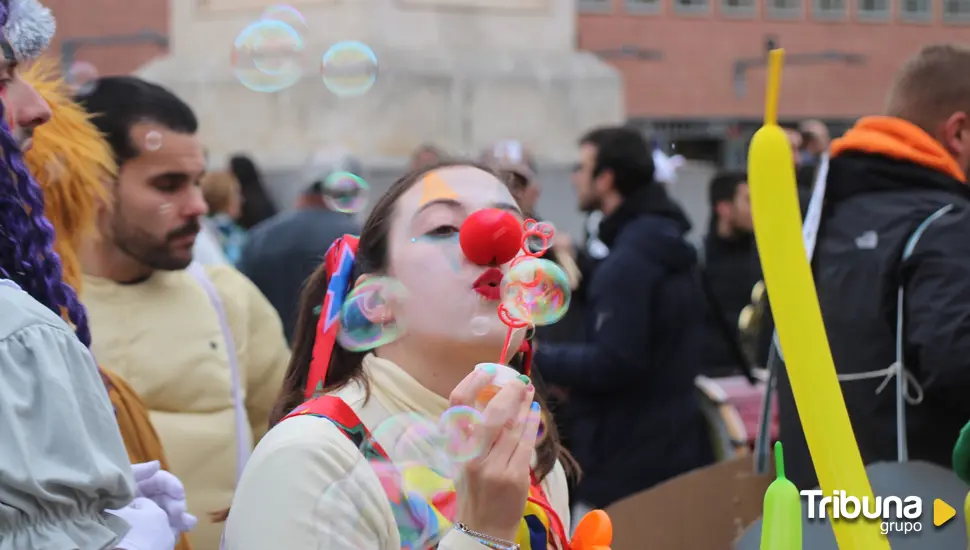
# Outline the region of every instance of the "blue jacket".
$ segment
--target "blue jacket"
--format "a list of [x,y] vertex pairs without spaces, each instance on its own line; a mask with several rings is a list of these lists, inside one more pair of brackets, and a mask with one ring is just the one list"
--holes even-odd
[[587,288],[587,341],[577,344],[537,344],[535,363],[544,382],[569,389],[572,421],[569,430],[571,449],[584,472],[575,497],[586,503],[600,508],[714,460],[710,439],[697,399],[694,380],[698,373],[705,311],[704,294],[697,275],[697,260],[694,248],[684,239],[690,225],[683,212],[658,184],[651,184],[629,199],[600,225],[600,237],[611,252],[597,267]]

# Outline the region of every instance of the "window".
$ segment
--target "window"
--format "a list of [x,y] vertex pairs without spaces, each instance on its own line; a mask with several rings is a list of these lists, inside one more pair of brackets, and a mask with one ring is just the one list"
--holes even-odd
[[943,0],[943,15],[944,21],[951,22],[970,22],[970,0]]
[[731,16],[743,16],[752,17],[756,15],[757,5],[755,0],[722,0],[721,9],[723,14]]
[[611,11],[612,9],[613,0],[577,0],[578,11],[583,12],[602,13]]
[[860,20],[886,20],[890,18],[890,0],[856,0],[857,4],[857,14]]
[[626,0],[626,11],[632,13],[645,13],[649,14],[660,13],[661,9],[661,0]]
[[679,13],[693,14],[706,13],[709,11],[709,7],[708,0],[673,0],[673,5],[676,12]]
[[814,0],[813,9],[813,14],[815,18],[820,19],[828,19],[828,20],[845,18],[846,14],[846,0]]
[[771,17],[787,19],[800,18],[803,14],[803,9],[801,0],[768,0],[768,13]]
[[932,19],[932,0],[900,0],[900,16],[903,20],[912,21],[927,21]]

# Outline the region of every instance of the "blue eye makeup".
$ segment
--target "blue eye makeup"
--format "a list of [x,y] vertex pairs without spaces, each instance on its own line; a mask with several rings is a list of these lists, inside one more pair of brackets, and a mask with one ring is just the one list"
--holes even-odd
[[433,242],[438,242],[457,243],[459,239],[459,229],[456,227],[448,225],[442,225],[430,231],[419,237],[412,238],[412,242],[416,242],[419,240]]

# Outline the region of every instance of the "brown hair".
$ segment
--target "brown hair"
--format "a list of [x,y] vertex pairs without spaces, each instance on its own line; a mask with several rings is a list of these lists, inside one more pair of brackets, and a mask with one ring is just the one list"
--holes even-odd
[[931,134],[935,133],[936,126],[954,113],[962,111],[970,114],[970,49],[956,45],[944,44],[925,46],[899,70],[887,99],[886,114],[909,121]]
[[[281,393],[270,416],[271,425],[277,423],[288,413],[303,402],[316,331],[318,314],[314,310],[322,303],[327,290],[329,275],[322,263],[307,280],[301,296],[298,318],[290,362],[285,377]],[[446,161],[416,170],[399,179],[380,197],[363,225],[350,281],[355,281],[360,275],[383,272],[388,268],[390,224],[396,201],[427,173],[442,168],[457,166],[471,166],[493,174],[487,166],[465,161]],[[547,435],[537,447],[536,475],[541,480],[551,471],[557,460],[561,460],[568,472],[578,472],[575,462],[562,446],[557,431],[542,397],[543,388],[534,368],[533,379],[537,387],[536,397],[543,410]],[[366,352],[348,351],[338,344],[334,348],[324,384],[324,391],[332,392],[356,380],[361,381],[369,391],[362,364]]]
[[209,213],[213,215],[226,212],[234,197],[241,194],[241,189],[239,181],[231,172],[223,171],[207,173],[202,179],[201,183],[204,199],[209,208]]

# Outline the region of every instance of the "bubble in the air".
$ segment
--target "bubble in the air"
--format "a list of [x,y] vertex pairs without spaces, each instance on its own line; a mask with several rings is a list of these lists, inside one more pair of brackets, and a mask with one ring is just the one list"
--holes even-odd
[[502,280],[501,287],[502,303],[512,317],[538,326],[547,325],[557,322],[566,314],[571,298],[571,291],[568,278],[562,268],[548,260],[530,257],[523,257],[514,262]]
[[402,335],[405,329],[399,317],[400,308],[407,295],[405,287],[398,280],[388,277],[374,277],[363,281],[354,288],[346,298],[340,313],[340,329],[337,335],[337,341],[344,348],[351,351],[367,351],[394,341]]
[[347,478],[341,479],[327,487],[317,501],[314,526],[317,530],[318,550],[328,550],[334,548],[366,548],[371,542],[367,540],[366,529],[363,520],[367,510],[363,497],[365,493],[361,489],[367,478],[363,469],[370,466],[362,460],[351,472]]
[[260,20],[273,20],[282,22],[288,25],[301,34],[305,34],[308,29],[307,23],[305,18],[300,11],[291,6],[282,4],[271,6],[260,15]]
[[98,78],[98,72],[94,65],[85,61],[76,61],[70,65],[66,74],[66,80],[76,94],[87,94],[92,92]]
[[323,194],[324,200],[330,210],[346,213],[354,213],[361,212],[366,205],[369,195],[369,186],[364,179],[350,172],[340,171],[331,174],[325,179]]
[[485,450],[485,441],[480,435],[479,427],[483,421],[482,414],[476,409],[466,406],[454,406],[444,412],[439,420],[438,427],[441,434],[445,453],[454,462],[462,464],[478,458]]
[[553,239],[555,235],[555,228],[551,223],[545,222],[538,222],[526,227],[523,245],[524,250],[532,255],[541,256],[552,246]]
[[483,316],[474,316],[470,322],[470,327],[471,333],[475,336],[484,336],[489,332],[491,323],[490,318]]
[[423,465],[444,477],[450,478],[458,474],[457,465],[447,453],[444,436],[440,429],[438,420],[429,418],[414,412],[396,414],[386,419],[373,429],[368,443],[380,445],[393,460],[400,464],[407,463]]
[[357,41],[344,41],[333,45],[322,56],[320,69],[324,84],[334,94],[341,97],[346,97],[362,95],[371,89],[376,82],[378,71],[378,63],[377,58],[372,49],[365,44]]
[[62,159],[59,155],[55,155],[45,163],[44,170],[45,180],[50,183],[58,183],[62,177],[66,176],[67,170],[65,165]]
[[422,550],[435,547],[451,529],[451,523],[445,518],[454,517],[454,480],[442,476],[422,464],[398,461],[392,463],[381,460],[371,460],[369,464],[384,489],[399,494],[398,498],[391,501],[393,515],[401,542],[401,549]]
[[251,24],[241,31],[234,41],[232,55],[232,65],[238,80],[245,86],[254,91],[267,93],[280,91],[298,82],[302,75],[302,57],[305,45],[301,34],[290,25],[277,19],[262,19]]
[[144,148],[148,151],[157,151],[161,148],[162,144],[162,135],[158,131],[152,130],[146,134]]

